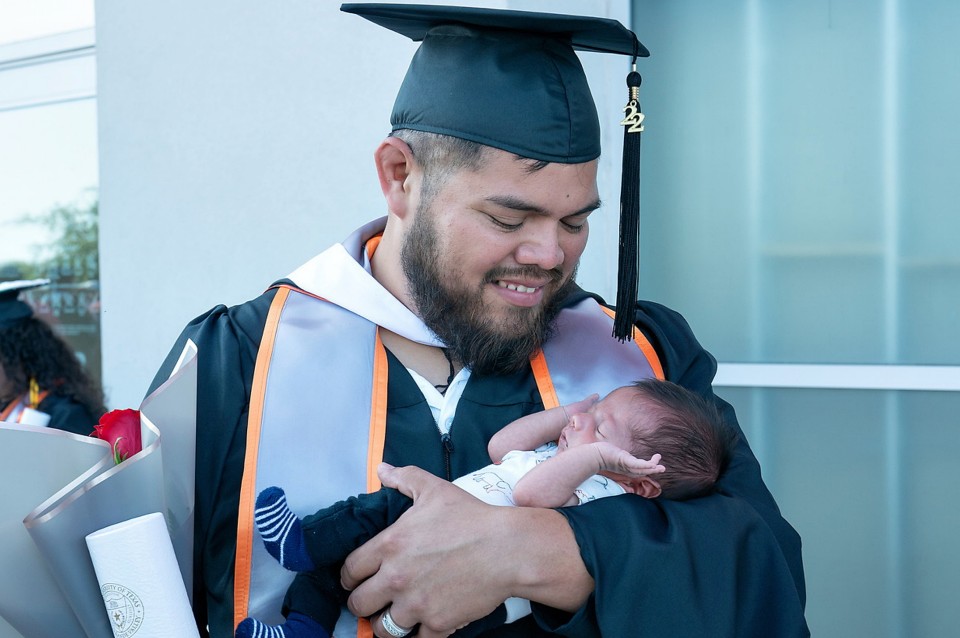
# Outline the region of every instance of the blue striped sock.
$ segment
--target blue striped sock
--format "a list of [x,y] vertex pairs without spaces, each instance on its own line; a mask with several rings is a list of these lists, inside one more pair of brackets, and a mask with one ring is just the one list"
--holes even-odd
[[283,626],[270,626],[252,618],[245,618],[237,627],[235,634],[235,638],[291,638],[285,631]]
[[277,626],[268,625],[252,618],[246,618],[237,626],[235,638],[329,638],[330,634],[318,623],[305,615],[295,612],[291,612],[285,624]]
[[[267,551],[286,569],[298,572],[311,571],[315,566],[308,553],[304,541],[304,536],[299,519],[288,507],[284,491],[278,487],[268,487],[260,493],[256,500],[255,521]],[[270,634],[263,638],[274,638]]]

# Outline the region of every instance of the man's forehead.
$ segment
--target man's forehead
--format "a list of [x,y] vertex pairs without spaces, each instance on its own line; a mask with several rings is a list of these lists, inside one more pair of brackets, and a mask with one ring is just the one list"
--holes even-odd
[[507,208],[549,214],[556,204],[547,207],[544,200],[562,201],[567,214],[593,211],[601,206],[597,182],[597,160],[576,164],[548,163],[531,167],[531,161],[496,149],[489,149],[490,153],[480,165],[474,168],[464,168],[452,177],[461,179],[476,197]]

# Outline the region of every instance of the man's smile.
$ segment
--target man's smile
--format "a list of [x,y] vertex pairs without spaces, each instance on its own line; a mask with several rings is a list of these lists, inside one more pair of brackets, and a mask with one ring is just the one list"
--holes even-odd
[[520,284],[512,283],[501,280],[497,280],[495,283],[502,288],[512,290],[523,293],[533,293],[542,288],[542,286],[531,287]]

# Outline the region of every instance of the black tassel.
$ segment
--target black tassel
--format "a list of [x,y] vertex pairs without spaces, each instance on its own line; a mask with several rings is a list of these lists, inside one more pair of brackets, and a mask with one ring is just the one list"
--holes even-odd
[[632,339],[635,316],[635,307],[638,296],[639,272],[638,254],[639,250],[640,182],[640,155],[644,116],[641,111],[638,96],[641,78],[635,68],[627,75],[627,84],[629,91],[629,100],[624,110],[627,116],[620,122],[624,127],[620,214],[618,280],[613,336],[622,342]]

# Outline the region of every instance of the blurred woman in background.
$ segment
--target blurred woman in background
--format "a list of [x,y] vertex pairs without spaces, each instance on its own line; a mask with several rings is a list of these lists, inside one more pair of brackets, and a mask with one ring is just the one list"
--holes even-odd
[[17,297],[23,291],[47,284],[49,279],[0,282],[0,421],[46,426],[88,436],[105,411],[103,392],[97,383],[89,377],[70,347],[44,322],[35,316],[31,307]]

